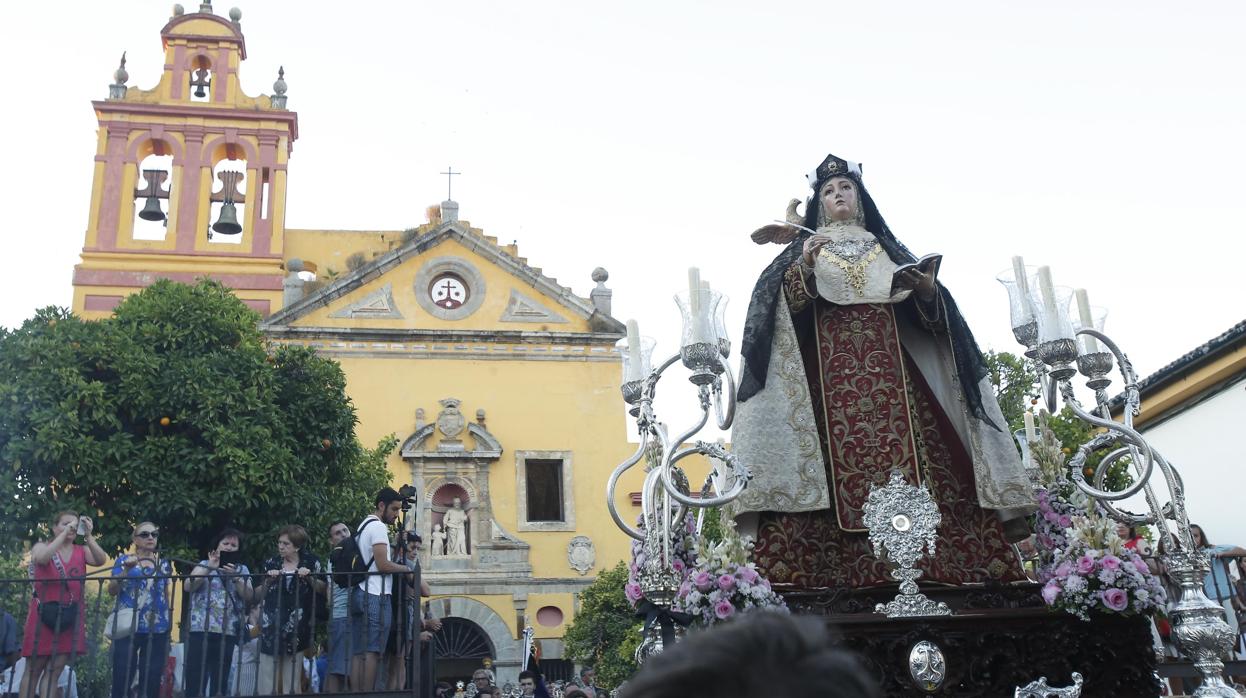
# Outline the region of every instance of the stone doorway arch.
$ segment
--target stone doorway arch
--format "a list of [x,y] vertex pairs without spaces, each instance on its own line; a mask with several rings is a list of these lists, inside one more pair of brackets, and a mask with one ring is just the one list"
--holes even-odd
[[[508,681],[517,682],[522,652],[519,640],[515,639],[503,618],[489,606],[468,597],[452,596],[437,599],[429,603],[433,614],[442,619],[443,627],[450,626],[456,631],[456,638],[447,638],[446,646],[453,654],[477,654],[483,644],[493,652],[494,668],[499,685]],[[445,660],[444,671],[461,672],[469,665],[473,670],[480,667],[482,657],[460,657],[452,656]],[[443,676],[443,661],[440,655],[436,658],[439,681]],[[472,636],[476,630],[481,634]],[[470,680],[470,670],[466,674]]]

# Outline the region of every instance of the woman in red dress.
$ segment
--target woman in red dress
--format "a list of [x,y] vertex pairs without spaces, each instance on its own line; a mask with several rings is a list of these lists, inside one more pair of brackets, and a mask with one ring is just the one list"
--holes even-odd
[[[87,564],[98,566],[106,562],[108,558],[93,537],[93,521],[87,516],[80,517],[74,511],[62,511],[55,516],[52,529],[54,536],[51,541],[36,543],[31,552],[31,577],[34,582],[35,595],[31,600],[25,625],[22,654],[26,659],[26,670],[21,685],[21,698],[60,698],[57,681],[66,666],[77,656],[85,652],[85,610],[83,602],[83,580]],[[38,607],[41,602],[57,602],[61,604],[77,604],[76,618],[71,627],[58,631],[40,621]],[[74,544],[80,529],[87,545]]]

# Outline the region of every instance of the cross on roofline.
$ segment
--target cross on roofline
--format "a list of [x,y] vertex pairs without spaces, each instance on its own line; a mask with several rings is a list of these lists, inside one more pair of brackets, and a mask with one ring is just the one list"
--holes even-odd
[[447,171],[439,173],[447,176],[447,192],[448,190],[447,199],[448,200],[452,201],[452,177],[456,175],[460,175],[464,173],[453,171],[452,166],[448,166]]

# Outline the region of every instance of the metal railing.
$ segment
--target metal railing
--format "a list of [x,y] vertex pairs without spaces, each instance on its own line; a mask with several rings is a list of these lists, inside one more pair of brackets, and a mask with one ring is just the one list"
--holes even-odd
[[[0,608],[14,615],[22,658],[0,672],[0,695],[14,694],[22,698],[186,698],[304,693],[396,693],[431,697],[432,642],[419,643],[424,611],[418,602],[419,574],[374,573],[355,575],[355,580],[383,576],[389,605],[358,587],[340,588],[329,574],[239,574],[216,570],[203,574],[138,574],[116,577],[107,569],[63,580],[0,579]],[[40,611],[39,605],[65,600],[75,609],[58,620],[50,607]],[[376,678],[370,686],[362,686],[370,663]],[[55,682],[60,691],[49,691],[49,682]]]

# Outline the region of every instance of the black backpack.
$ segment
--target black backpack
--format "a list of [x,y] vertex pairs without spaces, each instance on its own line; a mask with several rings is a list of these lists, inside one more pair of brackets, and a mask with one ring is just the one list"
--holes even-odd
[[371,569],[375,559],[365,563],[358,542],[358,538],[367,525],[380,522],[379,519],[371,519],[363,523],[350,538],[345,539],[331,551],[330,556],[333,572],[332,578],[336,586],[343,588],[349,588],[359,582],[364,575]]

